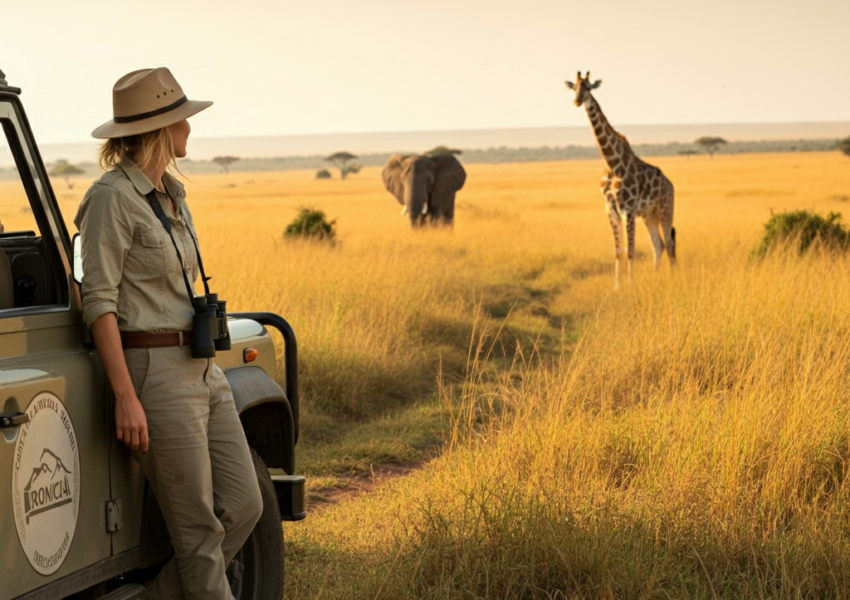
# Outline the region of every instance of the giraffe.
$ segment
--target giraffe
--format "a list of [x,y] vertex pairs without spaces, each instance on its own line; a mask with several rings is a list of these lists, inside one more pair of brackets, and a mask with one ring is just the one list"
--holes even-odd
[[[567,87],[575,91],[574,105],[585,107],[600,150],[607,167],[607,173],[601,180],[601,192],[605,200],[607,213],[613,230],[615,249],[615,289],[619,287],[621,265],[623,257],[622,246],[622,227],[625,219],[627,238],[627,261],[628,275],[631,280],[631,266],[634,254],[635,219],[639,216],[643,218],[653,245],[655,254],[655,269],[658,270],[665,245],[671,265],[675,265],[675,252],[676,238],[673,226],[674,190],[672,184],[659,168],[646,163],[635,155],[625,137],[614,130],[590,92],[601,84],[601,79],[591,83],[589,71],[583,79],[579,71],[576,83],[565,81]],[[664,242],[659,232],[659,225],[663,231]]]

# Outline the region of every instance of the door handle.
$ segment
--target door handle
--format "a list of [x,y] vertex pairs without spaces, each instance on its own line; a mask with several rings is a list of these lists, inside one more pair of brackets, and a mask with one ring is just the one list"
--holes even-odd
[[26,423],[30,420],[28,415],[24,413],[19,413],[12,415],[0,414],[0,429],[3,429],[11,427],[15,427]]

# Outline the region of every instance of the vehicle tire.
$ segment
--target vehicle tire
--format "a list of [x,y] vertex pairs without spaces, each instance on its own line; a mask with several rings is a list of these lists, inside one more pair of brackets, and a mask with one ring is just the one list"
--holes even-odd
[[263,512],[258,522],[243,546],[228,567],[228,576],[231,583],[231,590],[236,600],[280,600],[283,593],[284,569],[284,544],[281,518],[273,484],[265,463],[252,447],[251,454],[259,485],[263,502]]

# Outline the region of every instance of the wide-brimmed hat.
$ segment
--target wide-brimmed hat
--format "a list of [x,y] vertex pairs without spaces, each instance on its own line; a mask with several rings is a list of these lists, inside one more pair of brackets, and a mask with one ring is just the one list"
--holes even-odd
[[197,101],[188,99],[169,69],[162,67],[154,69],[145,69],[134,71],[120,78],[113,88],[113,119],[92,131],[92,137],[100,139],[115,138],[136,135],[156,130],[171,125],[189,117],[212,105],[212,101]]

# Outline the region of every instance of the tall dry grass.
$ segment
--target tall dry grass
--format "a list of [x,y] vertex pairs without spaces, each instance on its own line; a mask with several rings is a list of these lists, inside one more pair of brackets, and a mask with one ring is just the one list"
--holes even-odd
[[517,377],[492,379],[482,369],[472,373],[460,390],[444,394],[457,424],[453,448],[426,471],[386,490],[382,496],[342,506],[297,532],[299,570],[322,558],[344,563],[349,570],[329,569],[335,578],[298,579],[296,597],[334,597],[353,587],[352,597],[399,598],[600,598],[700,597],[759,598],[846,597],[850,584],[850,478],[850,418],[847,411],[850,394],[850,320],[846,300],[850,291],[850,261],[827,254],[799,259],[791,253],[775,254],[759,265],[747,262],[743,247],[718,264],[698,264],[658,281],[642,280],[624,293],[605,299],[573,355],[554,367],[516,366]]

